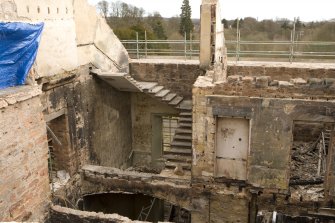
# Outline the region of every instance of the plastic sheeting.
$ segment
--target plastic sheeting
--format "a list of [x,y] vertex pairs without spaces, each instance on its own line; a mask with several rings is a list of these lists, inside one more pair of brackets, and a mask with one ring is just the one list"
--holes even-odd
[[38,48],[44,24],[43,23],[35,24],[31,24],[18,22],[2,23],[0,21],[0,89],[19,85],[23,85],[28,74],[36,58]]

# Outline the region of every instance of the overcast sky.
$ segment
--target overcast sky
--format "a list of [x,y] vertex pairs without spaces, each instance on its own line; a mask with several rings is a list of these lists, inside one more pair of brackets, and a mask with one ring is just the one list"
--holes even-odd
[[[220,0],[221,8],[222,8],[221,17],[228,19],[242,18],[250,16],[260,20],[265,19],[287,18],[292,20],[296,17],[300,17],[300,20],[305,21],[315,21],[326,20],[335,18],[335,0],[257,0]],[[171,17],[180,14],[180,8],[183,0],[123,0],[123,2],[134,5],[138,7],[142,7],[147,13],[157,11],[164,17]],[[201,0],[190,0],[190,4],[192,8],[192,18],[200,18],[200,8]],[[95,4],[101,0],[88,0],[91,4]],[[115,2],[118,0],[106,0],[111,2]]]

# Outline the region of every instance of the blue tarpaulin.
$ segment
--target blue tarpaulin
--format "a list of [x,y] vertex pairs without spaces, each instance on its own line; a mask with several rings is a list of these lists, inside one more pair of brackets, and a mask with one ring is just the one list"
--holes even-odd
[[44,24],[42,23],[36,24],[32,24],[17,22],[4,23],[0,22],[0,89],[19,85],[23,85],[28,74],[36,58],[38,48]]

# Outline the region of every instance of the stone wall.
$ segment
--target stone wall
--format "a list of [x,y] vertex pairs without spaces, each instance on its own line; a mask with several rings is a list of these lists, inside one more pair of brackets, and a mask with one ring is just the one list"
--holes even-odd
[[[288,190],[288,184],[290,152],[292,145],[293,131],[293,122],[298,121],[307,123],[312,122],[329,123],[334,122],[333,113],[335,112],[333,103],[324,98],[333,94],[333,91],[325,86],[318,88],[307,86],[306,94],[302,94],[301,88],[292,86],[281,87],[283,90],[276,88],[268,88],[256,87],[257,81],[255,85],[228,83],[211,87],[195,87],[193,90],[194,96],[193,103],[194,101],[193,147],[194,157],[192,169],[194,178],[203,177],[215,177],[215,164],[216,118],[221,117],[240,118],[249,120],[250,124],[250,147],[248,152],[247,171],[248,173],[246,182],[256,187]],[[292,91],[299,95],[299,99],[292,99]],[[272,95],[276,92],[277,98]],[[311,95],[315,100],[310,99]],[[266,89],[270,91],[265,93]],[[290,92],[287,88],[291,88]]]
[[130,62],[130,73],[133,77],[135,79],[139,81],[156,82],[168,89],[180,95],[190,99],[192,94],[192,84],[196,81],[197,77],[204,74],[204,72],[200,70],[198,62],[169,62],[140,60]]
[[0,221],[42,221],[46,214],[48,205],[50,198],[50,193],[48,171],[48,149],[45,123],[42,112],[42,107],[38,96],[40,92],[37,88],[26,87],[25,88],[5,90],[1,91],[0,96],[0,180]]
[[112,87],[96,77],[89,75],[89,68],[85,66],[70,74],[64,74],[57,77],[43,79],[44,84],[43,87],[44,91],[41,99],[44,109],[44,113],[46,117],[52,117],[60,111],[65,111],[69,128],[69,132],[71,144],[72,156],[71,161],[74,171],[70,171],[73,175],[84,164],[93,163],[105,166],[121,167],[130,165],[128,157],[131,152],[132,145],[131,130],[131,97],[130,93],[117,91]]
[[238,186],[232,185],[228,187],[221,183],[214,183],[208,184],[192,182],[188,179],[178,178],[178,176],[168,177],[168,176],[130,171],[123,171],[118,169],[87,165],[83,168],[82,181],[82,195],[123,192],[138,193],[155,197],[181,207],[191,212],[191,219],[193,223],[214,222],[212,223],[231,222],[248,222],[248,208],[249,202],[248,197],[245,191],[240,191]]
[[[230,212],[224,215],[229,217],[229,213],[239,213],[253,222],[252,216],[257,212],[255,204],[262,210],[275,210],[292,215],[299,215],[313,208],[313,202],[303,195],[300,200],[295,198],[290,186],[290,170],[291,152],[293,140],[309,140],[317,134],[310,131],[312,130],[317,132],[335,122],[334,116],[335,108],[334,103],[333,66],[319,66],[313,64],[313,68],[303,66],[298,68],[286,67],[237,67],[239,74],[229,75],[226,82],[213,84],[213,76],[198,77],[193,89],[193,153],[192,172],[193,188],[195,183],[209,185],[220,183],[227,186],[222,194],[214,187],[210,193],[231,195],[231,199],[222,198],[220,204],[226,203]],[[220,163],[222,147],[218,147],[220,141],[228,140],[228,135],[233,135],[235,131],[241,133],[240,129],[230,129],[226,126],[220,127],[219,120],[246,120],[248,124],[247,132],[249,132],[246,158],[232,158],[226,159],[224,164]],[[237,148],[224,147],[226,154],[233,157]],[[201,214],[195,214],[194,217],[201,219],[207,217]],[[261,69],[268,76],[263,76],[258,73]],[[318,203],[327,202],[327,199],[319,199]],[[225,170],[219,175],[218,168]],[[285,71],[285,75],[280,75],[280,70]],[[221,215],[219,210],[212,213]],[[307,124],[309,132],[304,132]],[[238,190],[230,185],[237,185]],[[330,184],[326,178],[325,185]],[[234,215],[232,219],[236,219],[239,217]],[[236,68],[229,68],[231,72]],[[241,134],[240,141],[244,139]],[[216,203],[211,201],[211,205]]]
[[228,76],[238,75],[241,76],[252,76],[254,77],[267,76],[271,77],[272,80],[289,81],[296,78],[301,78],[307,80],[311,78],[322,78],[320,79],[329,78],[335,78],[335,66],[332,64],[318,64],[308,63],[310,64],[302,63],[295,63],[291,64],[287,63],[263,62],[239,62],[237,63],[233,62],[229,62],[228,67]]
[[154,98],[142,93],[133,93],[132,96],[132,140],[133,144],[132,145],[134,153],[133,162],[134,165],[151,165],[153,161],[151,158],[152,150],[156,148],[152,147],[153,127],[152,119],[154,115],[178,115],[178,111],[174,109],[174,108],[163,103]]
[[58,222],[67,223],[80,223],[84,222],[101,223],[130,223],[134,222],[134,223],[138,222],[139,223],[144,221],[131,221],[129,218],[120,216],[121,215],[113,214],[107,214],[91,212],[76,210],[59,206],[52,206],[50,212],[50,217],[49,222],[52,223],[60,223]]

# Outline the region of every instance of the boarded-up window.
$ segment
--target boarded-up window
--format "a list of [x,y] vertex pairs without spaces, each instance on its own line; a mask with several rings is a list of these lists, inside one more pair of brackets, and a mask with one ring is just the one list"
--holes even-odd
[[248,152],[249,144],[249,120],[245,119],[233,118],[217,118],[216,151],[216,177],[224,177],[232,179],[242,180],[246,180],[247,173],[246,168]]

